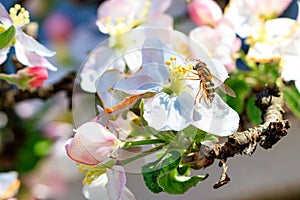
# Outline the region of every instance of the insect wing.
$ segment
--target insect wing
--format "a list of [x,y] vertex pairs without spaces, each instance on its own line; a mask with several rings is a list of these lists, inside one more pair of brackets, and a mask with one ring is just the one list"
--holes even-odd
[[223,64],[219,61],[214,59],[211,60],[213,61],[209,63],[208,62],[206,66],[207,68],[210,72],[210,74],[217,78],[217,79],[221,81],[213,81],[215,85],[215,87],[219,87],[221,85],[220,83],[224,84],[223,83],[228,77],[228,73],[226,69]]
[[225,84],[220,80],[216,77],[212,75],[211,74],[212,78],[212,79],[214,83],[221,91],[230,96],[235,97],[236,97],[236,95],[234,91],[227,85]]

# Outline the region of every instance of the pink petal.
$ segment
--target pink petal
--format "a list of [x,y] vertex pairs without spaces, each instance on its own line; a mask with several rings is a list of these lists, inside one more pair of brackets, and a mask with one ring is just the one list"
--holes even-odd
[[108,195],[110,200],[135,200],[135,198],[133,194],[128,190],[125,185],[126,183],[126,178],[124,168],[120,166],[115,166],[111,169],[107,169],[108,185],[107,183],[106,187],[108,191]]
[[215,26],[222,16],[222,12],[220,8],[216,2],[212,0],[195,0],[188,4],[188,11],[191,18],[193,22],[200,26],[203,25]]
[[201,26],[192,30],[189,35],[192,40],[193,40],[203,47],[206,52],[209,56],[212,56],[214,50],[218,44],[219,40],[219,38],[216,34],[214,30],[210,27],[206,26]]
[[20,43],[20,41],[16,41],[15,46],[15,50],[17,59],[23,64],[26,65],[30,66],[28,67],[40,66],[48,68],[50,70],[55,71],[58,69],[50,63],[44,56],[39,55],[34,51],[29,51],[25,46]]
[[157,15],[156,15],[149,20],[146,24],[142,25],[142,27],[155,27],[168,29],[172,30],[173,28],[173,19],[170,15],[166,14],[159,14]]
[[116,136],[109,132],[109,131],[99,124],[94,122],[87,122],[78,128],[75,134],[74,138],[69,139],[65,146],[68,156],[74,160],[81,163],[89,165],[95,165],[105,160],[114,149],[115,147],[115,140],[117,140]]
[[2,21],[2,18],[9,19],[10,22],[12,22],[10,16],[7,11],[6,9],[2,4],[1,2],[0,4],[0,21]]

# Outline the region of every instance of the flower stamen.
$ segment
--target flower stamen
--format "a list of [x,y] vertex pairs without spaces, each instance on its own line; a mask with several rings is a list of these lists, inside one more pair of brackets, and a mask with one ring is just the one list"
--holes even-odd
[[177,94],[179,94],[183,91],[184,87],[184,82],[185,78],[192,67],[190,64],[177,64],[176,62],[177,58],[175,57],[169,57],[171,58],[165,62],[165,63],[168,67],[170,74],[171,85],[170,85],[169,89],[173,92]]
[[30,23],[30,19],[29,12],[19,4],[15,4],[15,6],[11,8],[10,7],[9,13],[10,11],[10,16],[13,21],[14,24],[19,26],[23,26]]

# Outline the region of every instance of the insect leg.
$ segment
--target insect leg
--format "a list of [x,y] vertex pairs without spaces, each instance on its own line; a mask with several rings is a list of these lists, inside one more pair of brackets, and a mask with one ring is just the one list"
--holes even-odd
[[[199,89],[195,97],[194,104],[195,105],[199,94],[202,88],[202,82],[200,79],[199,85]],[[201,95],[199,102],[200,102],[203,95]]]

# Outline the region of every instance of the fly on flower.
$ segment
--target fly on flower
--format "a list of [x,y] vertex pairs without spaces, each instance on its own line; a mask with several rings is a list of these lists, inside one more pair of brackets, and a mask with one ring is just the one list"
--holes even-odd
[[199,85],[199,89],[196,95],[194,104],[196,104],[196,102],[201,90],[202,90],[202,93],[199,99],[199,104],[204,97],[205,102],[210,106],[215,96],[216,88],[214,81],[218,83],[219,87],[224,93],[230,95],[228,96],[236,97],[236,95],[234,91],[211,73],[206,64],[200,60],[198,60],[198,61],[193,67],[193,71],[189,71],[193,74],[197,76],[196,78],[192,77],[186,79],[191,80],[200,80]]

